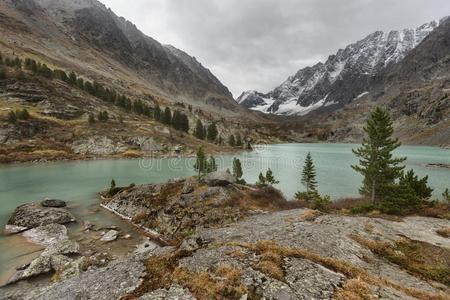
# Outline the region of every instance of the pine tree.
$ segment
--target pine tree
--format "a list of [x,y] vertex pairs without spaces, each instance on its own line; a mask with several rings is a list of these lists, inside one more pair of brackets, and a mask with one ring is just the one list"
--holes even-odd
[[181,114],[180,119],[180,129],[185,132],[189,132],[189,121],[188,117],[184,114]]
[[208,161],[207,172],[207,173],[211,173],[217,171],[217,166],[215,158],[211,155]]
[[234,135],[233,134],[229,136],[228,141],[229,146],[234,147],[236,146],[236,143]]
[[96,121],[94,116],[91,112],[91,114],[89,114],[88,121],[89,125],[91,125],[95,123]]
[[261,171],[258,177],[258,180],[256,184],[257,186],[262,187],[267,186],[266,179],[262,173]]
[[208,126],[207,131],[207,139],[210,141],[215,141],[217,137],[218,133],[217,127],[215,123],[212,123]]
[[364,176],[363,185],[360,189],[360,193],[366,196],[370,196],[373,202],[382,199],[387,187],[395,183],[395,180],[401,176],[404,166],[399,165],[407,159],[405,158],[393,158],[392,152],[402,144],[396,139],[392,139],[393,129],[392,120],[387,110],[378,106],[370,116],[364,129],[366,136],[363,140],[361,147],[352,151],[359,159],[359,165],[351,166],[354,170],[360,173]]
[[17,117],[14,111],[10,111],[7,116],[7,120],[8,122],[13,124],[17,122]]
[[180,130],[181,128],[181,116],[179,111],[177,110],[173,113],[172,120],[172,127],[177,130]]
[[154,109],[154,119],[158,121],[161,120],[161,110],[158,104],[157,103]]
[[68,79],[70,84],[74,85],[78,83],[77,81],[78,81],[76,74],[72,71],[71,73],[70,71],[69,77]]
[[273,175],[273,173],[271,169],[269,168],[266,173],[265,179],[267,183],[271,185],[277,184],[280,182],[278,181],[277,181]]
[[312,193],[317,193],[317,185],[315,168],[311,155],[311,153],[308,153],[306,157],[302,173],[301,183],[305,186],[307,195],[314,194]]
[[236,140],[235,144],[238,148],[239,147],[243,146],[243,142],[240,134],[238,133],[236,136]]
[[116,183],[114,179],[111,180],[110,188],[113,189],[116,187]]
[[243,174],[241,162],[238,158],[234,158],[233,161],[233,167],[232,165],[233,175],[234,177],[239,180],[242,178]]
[[198,177],[200,178],[202,174],[206,173],[208,165],[208,163],[205,154],[202,148],[203,147],[200,147],[197,152],[196,161],[194,165],[194,169],[198,172]]
[[450,204],[450,191],[447,187],[446,189],[442,194],[443,199]]
[[407,186],[412,189],[419,198],[423,200],[424,199],[429,199],[432,195],[433,189],[428,186],[428,176],[426,176],[421,179],[420,180],[416,174],[415,176],[414,169],[413,171],[412,169],[407,172],[402,174],[399,181],[399,185],[406,186]]
[[203,140],[205,137],[204,132],[204,128],[202,123],[200,119],[198,119],[196,125],[196,127],[194,131],[194,136],[199,139]]
[[163,122],[164,124],[169,125],[171,124],[172,120],[172,115],[171,111],[169,107],[166,107],[164,111]]
[[0,66],[0,80],[6,79],[6,71],[4,67],[2,66]]

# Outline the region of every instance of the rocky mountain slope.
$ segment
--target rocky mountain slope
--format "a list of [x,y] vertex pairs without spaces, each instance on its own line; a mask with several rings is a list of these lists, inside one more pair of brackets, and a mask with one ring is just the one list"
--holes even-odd
[[332,110],[342,107],[364,95],[371,84],[386,70],[403,59],[409,52],[422,42],[425,37],[439,25],[439,21],[432,21],[414,29],[406,29],[399,31],[384,32],[380,31],[374,32],[358,42],[349,45],[344,49],[340,49],[336,54],[329,56],[326,62],[317,64],[311,67],[307,67],[300,70],[271,92],[264,94],[254,91],[244,92],[236,101],[243,106],[268,113],[287,115],[304,115],[318,108]]
[[2,32],[2,47],[18,53],[30,53],[43,58],[49,63],[62,67],[78,70],[81,74],[99,81],[121,86],[126,89],[131,88],[138,94],[147,93],[158,96],[172,102],[183,102],[215,110],[219,108],[229,112],[238,112],[239,108],[232,99],[231,93],[209,70],[185,53],[173,47],[163,45],[139,31],[134,24],[116,15],[99,2],[92,0],[67,1],[63,0],[9,0],[1,2],[0,9],[3,16],[1,24]]
[[[200,141],[192,136],[196,121],[201,120],[205,126],[215,121],[222,141],[226,141],[229,135],[238,133],[242,136],[257,142],[270,140],[275,135],[270,128],[261,128],[261,124],[273,124],[274,121],[260,114],[251,112],[237,104],[228,90],[212,73],[192,56],[172,46],[163,45],[139,31],[132,23],[116,15],[96,0],[8,0],[0,2],[0,112],[0,163],[41,160],[72,159],[115,156],[120,157],[149,155],[153,153],[167,154],[182,153],[191,153],[201,145],[213,152],[225,147]],[[152,114],[158,105],[162,110],[169,108],[187,116],[191,129],[184,133],[158,121]],[[65,72],[66,78],[73,71],[81,82],[72,83],[57,76],[45,76],[25,65],[26,59],[33,59],[38,64],[44,64],[50,69]],[[87,81],[104,89],[111,90],[128,98],[131,104],[119,106],[117,99],[105,102],[82,84]],[[31,118],[14,122],[8,121],[9,113],[27,109]],[[95,116],[105,112],[109,115],[108,121],[88,125],[89,115]],[[133,113],[132,106],[137,100],[147,107],[147,115]],[[16,59],[22,60],[18,66],[6,64]],[[256,136],[253,130],[257,125],[260,129]]]

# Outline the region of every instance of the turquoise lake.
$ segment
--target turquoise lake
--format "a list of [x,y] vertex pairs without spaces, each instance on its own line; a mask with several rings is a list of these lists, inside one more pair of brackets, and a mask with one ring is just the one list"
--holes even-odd
[[[97,192],[108,187],[112,178],[120,185],[164,182],[170,178],[194,175],[192,168],[194,158],[168,158],[161,159],[105,160],[67,162],[31,165],[0,166],[0,226],[4,226],[13,210],[20,204],[37,201],[47,198],[56,198],[68,201],[72,211],[79,220],[95,218],[96,221],[111,222],[112,216],[101,214],[92,214],[92,209],[97,207],[98,200]],[[350,168],[357,160],[351,150],[359,145],[345,144],[280,144],[257,146],[254,151],[237,155],[241,160],[246,181],[252,183],[256,181],[259,173],[270,167],[279,183],[277,187],[282,190],[287,198],[292,198],[296,191],[304,189],[300,183],[300,175],[306,153],[311,152],[315,164],[320,193],[329,195],[334,199],[357,196],[362,177]],[[435,147],[413,146],[403,146],[396,151],[396,155],[408,157],[407,168],[412,168],[421,176],[429,175],[429,184],[434,190],[434,196],[439,198],[446,187],[450,187],[450,168],[432,168],[425,166],[430,163],[450,164],[450,150]],[[0,237],[0,268],[4,268],[12,259],[22,253],[11,253],[9,245],[10,237]],[[233,156],[216,157],[221,169],[231,168]]]

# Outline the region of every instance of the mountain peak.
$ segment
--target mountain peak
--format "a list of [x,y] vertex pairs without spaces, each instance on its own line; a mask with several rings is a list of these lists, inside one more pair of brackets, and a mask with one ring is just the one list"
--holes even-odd
[[409,52],[422,42],[425,37],[439,25],[439,21],[431,21],[413,29],[409,29],[385,31],[375,31],[364,38],[339,50],[334,54],[330,55],[326,61],[318,63],[313,66],[300,69],[295,75],[291,76],[279,86],[272,91],[266,94],[259,93],[255,91],[251,93],[245,93],[238,98],[238,103],[248,108],[261,111],[266,113],[285,114],[289,115],[294,114],[302,115],[320,108],[331,107],[338,108],[352,101],[358,95],[366,91],[369,84],[383,71],[402,60]]

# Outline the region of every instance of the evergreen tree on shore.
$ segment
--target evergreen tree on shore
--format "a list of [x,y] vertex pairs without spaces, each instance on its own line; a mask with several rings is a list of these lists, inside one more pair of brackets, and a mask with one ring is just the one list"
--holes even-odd
[[271,185],[277,184],[280,182],[278,181],[277,181],[273,175],[273,173],[271,169],[269,168],[266,173],[265,179],[267,183]]
[[317,193],[317,185],[315,167],[313,162],[312,157],[310,152],[308,152],[305,161],[302,173],[301,183],[303,184],[306,189],[307,196],[313,193]]
[[228,142],[229,146],[234,147],[236,146],[236,143],[235,138],[233,134],[231,134],[228,139]]
[[196,161],[194,165],[194,169],[198,172],[198,176],[199,178],[203,175],[202,174],[206,173],[208,167],[208,163],[206,157],[206,156],[202,148],[203,147],[200,147],[197,152]]
[[367,125],[363,128],[366,136],[363,140],[362,146],[352,152],[359,158],[359,165],[353,165],[352,168],[364,176],[363,185],[359,190],[362,195],[370,197],[373,202],[382,198],[388,187],[393,185],[398,177],[399,179],[405,166],[399,165],[407,159],[405,158],[393,158],[392,152],[401,145],[398,139],[392,139],[394,129],[391,118],[387,110],[378,106],[367,121]]
[[232,168],[233,172],[233,176],[238,180],[240,180],[242,178],[243,174],[241,162],[238,158],[234,158],[233,160],[233,164]]

